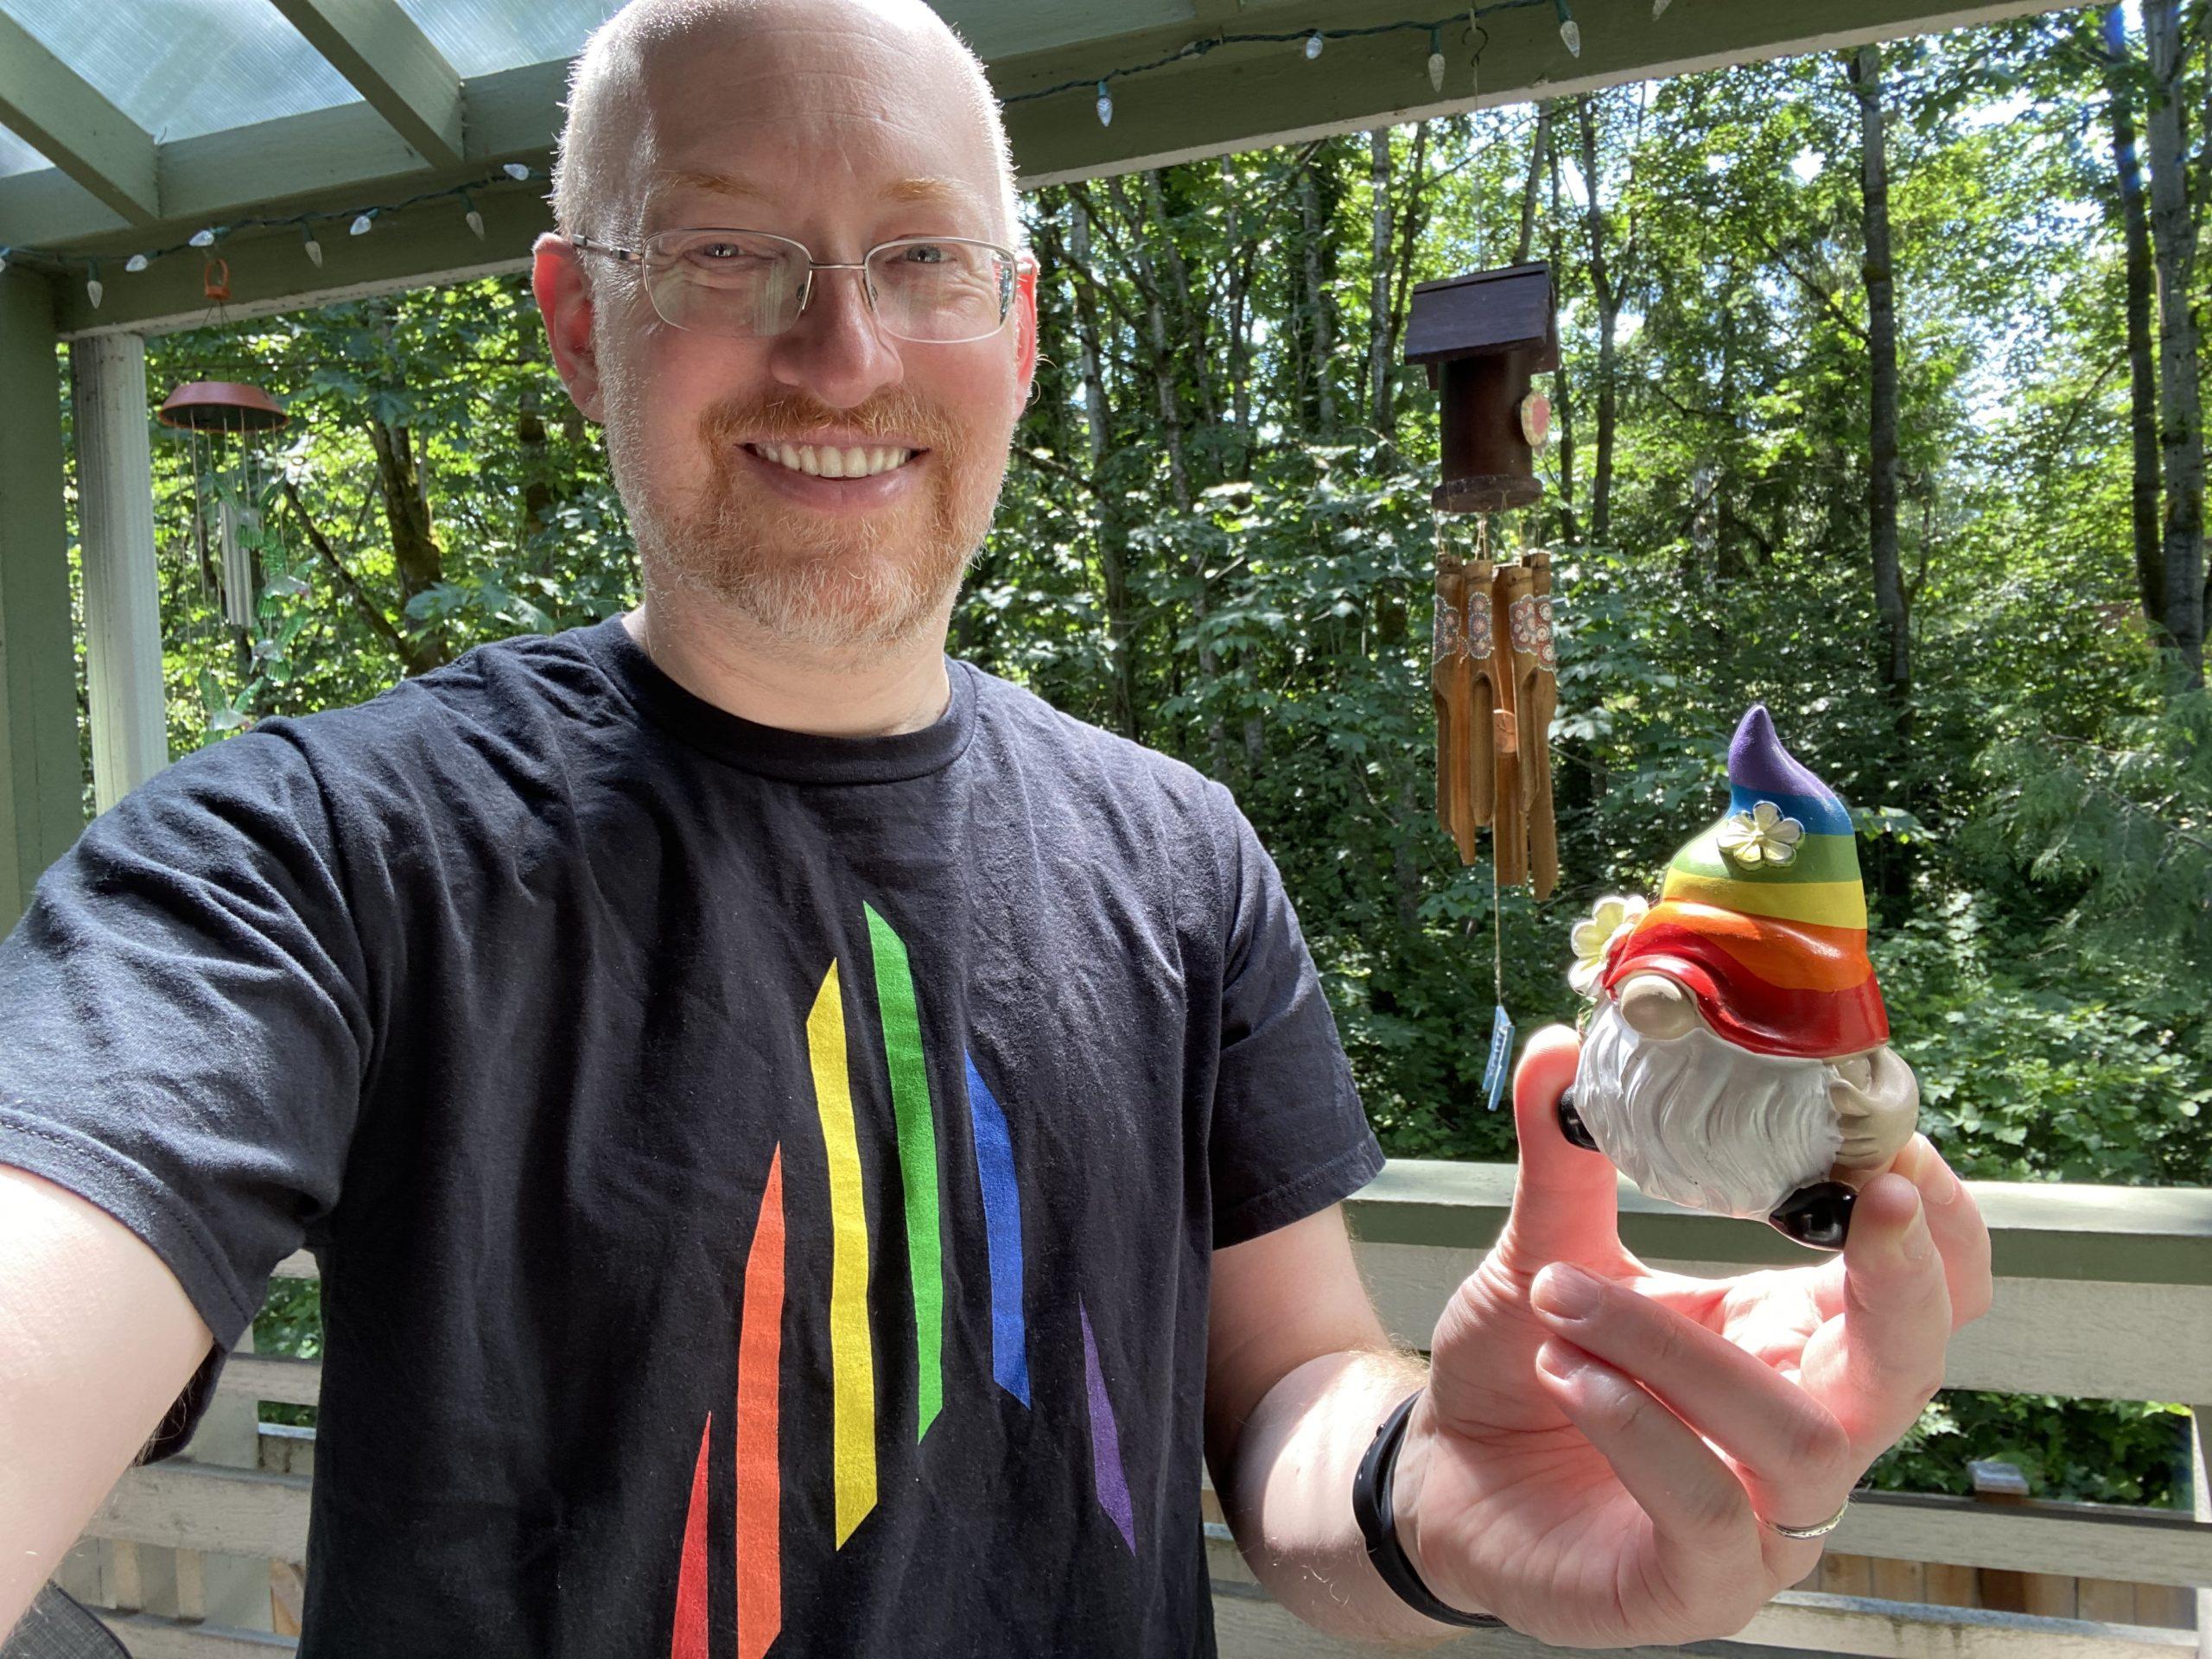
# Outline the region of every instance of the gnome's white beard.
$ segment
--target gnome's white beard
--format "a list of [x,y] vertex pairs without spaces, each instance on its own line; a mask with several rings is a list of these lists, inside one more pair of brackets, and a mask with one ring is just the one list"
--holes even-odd
[[1677,1038],[1648,1039],[1627,1023],[1612,995],[1600,996],[1585,1038],[1574,1090],[1574,1109],[1607,1157],[1645,1193],[1690,1208],[1745,1217],[1765,1217],[1793,1191],[1826,1178],[1842,1144],[1841,1128],[1828,1097],[1828,1067],[1820,1060],[1766,1055],[1743,1049],[1699,1025]]

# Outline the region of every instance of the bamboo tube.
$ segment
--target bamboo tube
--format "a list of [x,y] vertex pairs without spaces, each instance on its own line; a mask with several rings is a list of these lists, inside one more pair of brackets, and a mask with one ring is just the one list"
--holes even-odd
[[1548,732],[1557,706],[1556,657],[1552,616],[1550,559],[1547,553],[1530,554],[1531,590],[1528,601],[1530,670],[1525,682],[1522,727],[1525,774],[1531,781],[1529,806],[1533,892],[1539,900],[1550,897],[1558,878],[1557,836]]
[[[1529,757],[1521,752],[1519,707],[1522,671],[1509,626],[1493,627],[1497,702],[1493,720],[1497,755],[1495,798],[1492,829],[1497,880],[1502,886],[1518,885],[1528,878],[1527,766]],[[1512,601],[1526,592],[1530,577],[1525,566],[1510,563],[1497,568],[1492,583],[1492,615],[1501,626],[1510,617]]]

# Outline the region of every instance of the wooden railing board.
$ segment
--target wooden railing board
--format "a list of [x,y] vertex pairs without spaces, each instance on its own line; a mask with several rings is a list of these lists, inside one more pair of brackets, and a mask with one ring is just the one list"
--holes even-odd
[[311,1481],[306,1477],[194,1465],[182,1458],[127,1470],[85,1530],[91,1536],[296,1562],[305,1560]]
[[[2001,1277],[2055,1280],[2079,1279],[2171,1286],[2212,1286],[2212,1187],[2136,1188],[2035,1182],[1968,1182],[1967,1186],[1992,1230],[1993,1269]],[[1354,1233],[1372,1242],[1481,1249],[1494,1243],[1511,1200],[1515,1165],[1394,1159],[1366,1189],[1346,1202]],[[1731,1263],[1732,1272],[1746,1267],[1799,1265],[1817,1258],[1765,1225],[1683,1210],[1646,1197],[1624,1179],[1618,1184],[1622,1238],[1639,1256]]]
[[234,1353],[226,1360],[217,1383],[218,1394],[245,1396],[264,1402],[313,1406],[319,1402],[321,1377],[321,1362],[275,1355]]
[[[1946,1355],[1946,1387],[2052,1394],[2071,1397],[2186,1402],[2212,1374],[2212,1287],[2080,1280],[2026,1280],[1999,1277],[1991,1313],[1956,1333]],[[1387,1331],[1406,1346],[1424,1347],[1449,1296],[1480,1259],[1474,1250],[1362,1240],[1354,1251]],[[1646,1256],[1648,1266],[1710,1277],[1745,1271],[1742,1264],[1703,1258]]]
[[124,1613],[95,1609],[103,1624],[122,1641],[134,1659],[274,1659],[296,1652],[297,1643],[294,1638],[223,1627],[182,1624],[143,1613]]

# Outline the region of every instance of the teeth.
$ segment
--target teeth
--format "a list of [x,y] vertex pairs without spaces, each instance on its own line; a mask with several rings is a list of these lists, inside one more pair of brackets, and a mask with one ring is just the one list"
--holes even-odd
[[914,453],[902,448],[842,448],[828,446],[781,444],[774,446],[751,445],[754,453],[791,469],[814,475],[833,478],[856,478],[875,474],[906,464]]

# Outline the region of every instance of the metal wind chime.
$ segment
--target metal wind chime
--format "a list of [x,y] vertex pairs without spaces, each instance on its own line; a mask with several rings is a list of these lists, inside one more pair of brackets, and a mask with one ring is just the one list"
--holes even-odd
[[203,586],[211,584],[219,594],[224,618],[238,647],[241,676],[251,671],[257,598],[257,543],[263,478],[254,440],[283,428],[289,416],[273,397],[253,385],[230,381],[198,381],[177,387],[157,413],[162,424],[185,432],[190,445],[194,491],[194,537]]
[[[1548,731],[1557,702],[1550,558],[1541,550],[1501,558],[1492,543],[1491,515],[1535,504],[1543,494],[1533,462],[1548,432],[1549,404],[1532,386],[1533,375],[1560,365],[1551,272],[1541,261],[1420,284],[1414,289],[1406,336],[1406,361],[1424,365],[1441,398],[1441,476],[1431,496],[1436,517],[1435,619],[1431,683],[1437,722],[1437,812],[1466,865],[1476,862],[1478,830],[1491,830],[1497,1001],[1484,1086],[1494,1110],[1503,1081],[1514,1026],[1503,1006],[1502,931],[1496,899],[1500,887],[1528,883],[1539,900],[1553,893],[1559,872]],[[1471,556],[1456,553],[1446,544],[1446,515],[1469,515],[1477,519]]]

